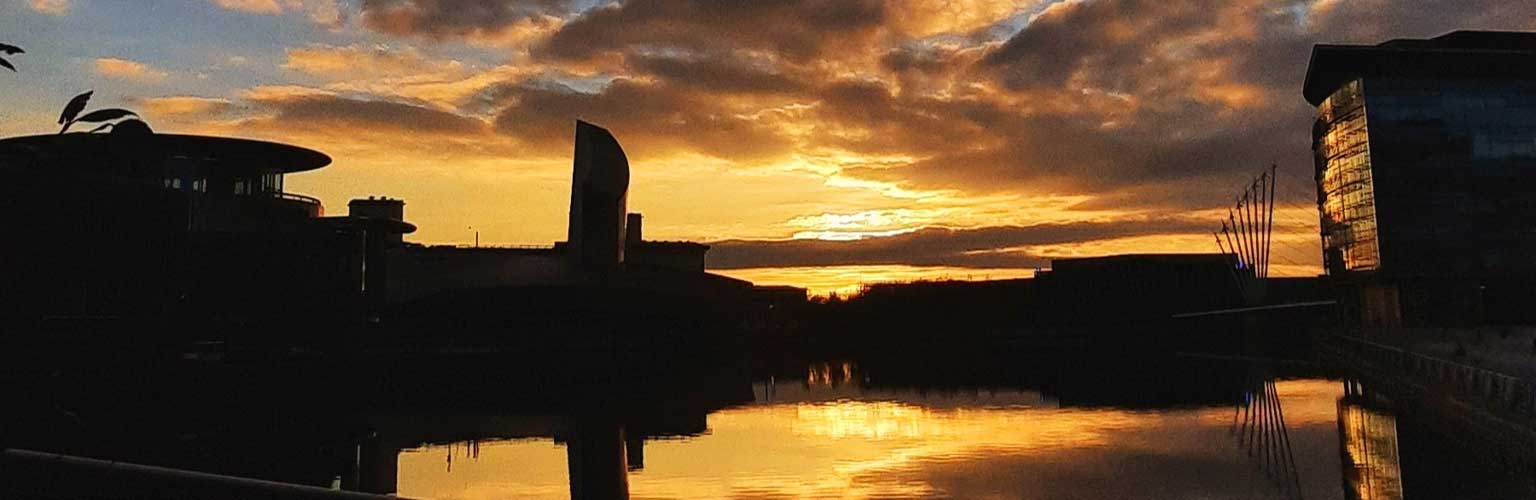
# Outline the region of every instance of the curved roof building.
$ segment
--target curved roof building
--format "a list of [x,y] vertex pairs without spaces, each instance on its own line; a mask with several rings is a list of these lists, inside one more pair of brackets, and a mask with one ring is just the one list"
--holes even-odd
[[0,140],[0,168],[14,174],[75,175],[82,182],[156,186],[180,191],[195,199],[190,215],[192,228],[232,230],[265,225],[271,216],[285,219],[318,217],[325,212],[319,199],[283,192],[284,175],[314,170],[330,165],[331,157],[312,149],[258,140],[207,136],[151,133],[121,133],[99,134],[74,133],[15,137]]

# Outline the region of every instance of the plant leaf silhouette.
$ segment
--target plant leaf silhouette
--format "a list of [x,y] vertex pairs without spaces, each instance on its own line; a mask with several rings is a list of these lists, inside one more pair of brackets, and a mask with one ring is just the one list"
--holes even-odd
[[112,123],[102,123],[102,124],[85,133],[94,133],[112,127],[116,124]]
[[71,99],[61,113],[58,123],[68,128],[68,123],[74,121],[75,117],[84,109],[93,93],[93,91],[88,91],[78,95]]
[[107,109],[102,109],[91,112],[73,120],[77,122],[87,122],[94,123],[107,121],[130,116],[139,116],[134,112],[129,110],[116,108],[109,108]]
[[0,65],[14,72],[18,70],[8,61],[3,58],[0,58]]
[[11,55],[25,53],[25,51],[19,47],[12,45],[0,43],[0,52],[4,52],[6,55]]

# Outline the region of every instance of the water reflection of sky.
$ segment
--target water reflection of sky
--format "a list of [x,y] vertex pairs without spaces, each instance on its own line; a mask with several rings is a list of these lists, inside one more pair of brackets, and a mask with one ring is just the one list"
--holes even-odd
[[[799,381],[779,384],[771,403],[759,385],[758,403],[709,414],[707,434],[690,438],[647,441],[644,469],[629,474],[630,498],[680,499],[725,498],[756,499],[779,498],[1105,498],[1275,498],[1278,491],[1231,439],[1232,408],[1145,411],[1057,408],[1048,396],[1019,390],[921,394],[915,391],[866,391],[849,384],[809,384]],[[399,494],[407,497],[453,499],[526,498],[569,498],[565,447],[545,439],[479,443],[477,456],[470,456],[468,446],[434,447],[403,451],[399,457]],[[1277,383],[1306,498],[1340,498],[1342,494],[1335,420],[1341,388],[1337,382],[1305,380]]]

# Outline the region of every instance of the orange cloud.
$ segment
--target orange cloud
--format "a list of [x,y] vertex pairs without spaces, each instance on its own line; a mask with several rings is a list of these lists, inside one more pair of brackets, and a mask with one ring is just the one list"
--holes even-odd
[[289,12],[304,12],[312,22],[326,26],[338,26],[344,19],[342,8],[336,0],[212,0],[217,6],[230,10],[261,15],[279,15]]
[[97,74],[114,78],[147,82],[157,82],[165,79],[170,75],[165,71],[140,62],[117,58],[99,58],[94,61],[94,69]]
[[455,74],[461,73],[466,69],[462,63],[454,60],[431,60],[414,48],[409,47],[397,49],[385,46],[364,47],[360,45],[338,46],[316,44],[301,48],[285,49],[286,57],[283,68],[334,79],[356,79],[444,73]]
[[28,5],[33,11],[46,14],[62,16],[69,13],[73,5],[73,0],[29,0]]
[[170,96],[136,100],[136,106],[148,116],[162,116],[175,117],[191,115],[205,117],[216,114],[230,107],[231,103],[226,99],[189,96]]
[[281,14],[284,8],[279,4],[277,0],[214,0],[215,4],[226,9],[250,13],[267,14]]

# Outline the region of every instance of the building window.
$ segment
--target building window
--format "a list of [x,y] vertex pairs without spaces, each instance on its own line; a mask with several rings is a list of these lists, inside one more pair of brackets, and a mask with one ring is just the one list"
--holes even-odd
[[1370,148],[1362,83],[1357,80],[1342,87],[1319,106],[1317,134],[1314,138],[1315,155],[1319,172],[1319,187],[1322,193],[1321,220],[1329,272],[1374,270],[1380,266],[1380,260]]
[[260,184],[259,191],[263,193],[279,193],[283,191],[283,175],[279,173],[274,173],[270,174],[263,174],[259,180]]

